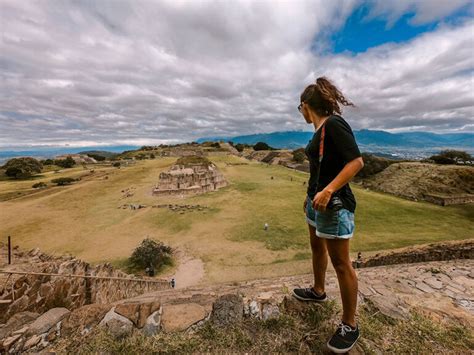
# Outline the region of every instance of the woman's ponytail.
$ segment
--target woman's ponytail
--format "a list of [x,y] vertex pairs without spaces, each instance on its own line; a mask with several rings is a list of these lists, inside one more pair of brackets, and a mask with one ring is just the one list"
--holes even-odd
[[354,106],[354,104],[345,98],[339,89],[330,81],[325,77],[320,77],[316,79],[316,84],[311,84],[305,89],[301,95],[301,102],[305,102],[319,115],[323,117],[342,113],[340,105],[347,106]]

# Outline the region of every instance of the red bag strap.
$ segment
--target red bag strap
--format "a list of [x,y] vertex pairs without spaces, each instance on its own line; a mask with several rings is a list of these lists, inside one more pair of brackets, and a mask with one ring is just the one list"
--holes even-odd
[[325,128],[325,123],[327,122],[324,122],[321,128],[322,129],[321,134],[319,148],[319,162],[321,163],[323,156],[324,146]]
[[321,162],[323,157],[324,146],[325,128],[325,124],[327,120],[328,119],[326,119],[321,128],[321,134],[319,146],[319,159],[318,157],[319,162],[317,170],[316,178],[316,182],[318,186],[319,184],[319,179],[321,166]]

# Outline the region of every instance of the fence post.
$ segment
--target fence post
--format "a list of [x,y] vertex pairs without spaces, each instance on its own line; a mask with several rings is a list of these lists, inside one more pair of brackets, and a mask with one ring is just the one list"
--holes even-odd
[[8,263],[10,266],[11,262],[11,236],[8,236]]

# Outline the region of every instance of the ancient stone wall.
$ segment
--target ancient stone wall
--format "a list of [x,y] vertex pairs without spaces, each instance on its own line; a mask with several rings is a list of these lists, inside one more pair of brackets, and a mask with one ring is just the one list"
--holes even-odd
[[[65,307],[71,310],[89,303],[107,303],[142,294],[149,291],[158,290],[169,288],[169,283],[165,281],[157,283],[140,282],[138,278],[115,269],[108,263],[98,265],[94,267],[83,261],[69,256],[56,257],[43,253],[38,249],[33,249],[28,252],[20,251],[18,247],[13,248],[13,261],[11,265],[6,265],[7,260],[6,256],[7,250],[5,244],[0,244],[1,258],[0,269],[6,272],[11,270],[12,274],[0,273],[0,323],[8,319],[13,315],[21,311],[42,312],[55,307]],[[14,274],[14,272],[23,272],[52,274],[85,275],[94,277],[117,278],[124,278],[119,280],[76,277],[63,277],[50,275]]]
[[431,194],[425,194],[427,193],[423,194],[424,200],[433,203],[443,206],[451,205],[462,204],[474,203],[474,194],[468,194],[456,196],[443,196]]
[[164,148],[156,154],[159,156],[170,157],[174,157],[193,156],[195,155],[200,156],[207,156],[208,154],[205,150],[196,147],[191,149],[187,149],[176,147],[172,148]]
[[366,259],[362,257],[361,260],[354,262],[356,267],[369,267],[385,265],[414,263],[436,261],[443,261],[459,259],[474,259],[474,240],[467,240],[465,241],[455,241],[436,243],[423,246],[417,246],[390,252],[384,252],[368,258]]

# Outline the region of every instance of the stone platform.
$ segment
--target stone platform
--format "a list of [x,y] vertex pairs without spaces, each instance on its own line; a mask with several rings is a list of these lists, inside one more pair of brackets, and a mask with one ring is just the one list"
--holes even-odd
[[[375,303],[382,313],[395,318],[406,318],[410,308],[415,307],[424,311],[438,319],[455,319],[467,326],[474,327],[474,259],[456,260],[382,266],[360,269],[356,269],[359,282],[359,298],[361,302],[368,299]],[[247,301],[247,305],[253,300],[259,300],[275,304],[279,304],[285,296],[290,295],[293,287],[307,287],[313,283],[313,275],[309,275],[292,276],[238,283],[230,283],[205,287],[196,287],[178,290],[166,290],[146,294],[127,300],[116,302],[119,303],[133,301],[146,302],[159,301],[162,305],[191,303],[200,305],[206,311],[210,310],[215,299],[222,295],[232,293],[241,293]],[[329,297],[340,303],[340,297],[336,274],[333,270],[328,270],[326,278],[326,291]]]

